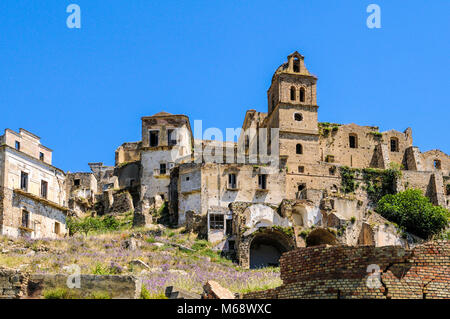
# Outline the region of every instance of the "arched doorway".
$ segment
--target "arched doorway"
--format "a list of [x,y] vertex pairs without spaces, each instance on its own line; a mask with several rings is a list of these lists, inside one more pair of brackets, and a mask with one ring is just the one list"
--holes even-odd
[[251,241],[249,249],[250,268],[253,269],[274,266],[274,267],[279,266],[279,260],[282,254],[294,248],[292,238],[282,232],[270,230],[257,233]]
[[331,245],[335,245],[337,244],[337,240],[335,235],[327,229],[321,228],[317,228],[310,232],[306,238],[306,246],[309,247],[322,245],[326,244]]

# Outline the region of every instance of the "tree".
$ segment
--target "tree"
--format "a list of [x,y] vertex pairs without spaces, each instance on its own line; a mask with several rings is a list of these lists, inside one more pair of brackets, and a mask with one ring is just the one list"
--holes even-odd
[[388,220],[397,224],[403,229],[422,238],[427,239],[434,235],[439,233],[447,227],[450,219],[450,212],[446,209],[440,206],[434,206],[427,197],[423,196],[420,190],[410,189],[393,195],[384,195],[378,203],[376,211]]

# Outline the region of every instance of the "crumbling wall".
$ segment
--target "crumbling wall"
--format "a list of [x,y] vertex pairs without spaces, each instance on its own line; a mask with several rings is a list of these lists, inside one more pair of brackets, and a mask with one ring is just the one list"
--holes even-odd
[[126,142],[128,143],[124,143],[116,149],[115,154],[115,165],[117,166],[126,163],[131,162],[140,161],[140,155],[142,144],[142,142]]
[[16,299],[20,298],[25,294],[27,282],[28,279],[26,275],[22,274],[20,271],[12,269],[4,268],[0,267],[0,299]]
[[[242,297],[246,299],[256,298],[267,299],[281,299],[300,298],[304,299],[321,298],[328,298],[332,299],[349,298],[401,299],[450,298],[450,242],[446,241],[439,242],[429,242],[409,250],[397,246],[379,247],[364,246],[360,247],[336,246],[320,246],[308,248],[301,248],[285,253],[281,259],[281,277],[283,281],[282,286],[269,290],[246,294]],[[380,281],[368,281],[369,278],[377,277],[379,273]]]

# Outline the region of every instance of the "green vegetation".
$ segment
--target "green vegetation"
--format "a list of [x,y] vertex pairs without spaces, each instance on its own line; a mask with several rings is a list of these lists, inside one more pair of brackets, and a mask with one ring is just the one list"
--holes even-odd
[[362,171],[367,193],[370,199],[373,203],[377,203],[382,197],[388,194],[395,194],[395,185],[397,180],[401,175],[401,171],[397,169],[392,168],[385,170],[375,169],[371,168],[367,168]]
[[341,191],[344,193],[353,193],[358,189],[359,185],[356,181],[357,178],[362,178],[365,184],[364,190],[365,189],[369,198],[373,203],[377,203],[382,197],[388,194],[395,194],[395,187],[397,179],[401,176],[401,171],[396,168],[391,168],[386,170],[370,168],[362,169],[356,169],[345,166],[340,167],[341,181]]
[[390,194],[384,196],[378,203],[376,211],[390,221],[394,222],[399,225],[400,229],[409,232],[425,239],[438,234],[448,227],[450,216],[450,212],[446,209],[440,206],[434,206],[427,197],[423,196],[420,190],[409,189],[403,192],[398,193],[394,195]]
[[382,137],[382,133],[376,131],[372,131],[368,133],[371,134],[374,138],[378,138],[378,139]]
[[171,226],[170,224],[169,213],[169,207],[168,202],[164,202],[160,208],[156,211],[154,211],[155,220],[157,224],[162,224],[166,226]]
[[81,233],[86,236],[92,232],[98,233],[130,229],[132,225],[133,215],[133,211],[130,211],[121,216],[116,217],[111,215],[100,217],[93,217],[77,218],[69,217],[67,220],[67,226],[69,230],[69,233],[71,236],[77,233]]
[[321,122],[323,123],[318,123],[319,133],[322,136],[327,137],[332,132],[334,133],[338,131],[339,127],[341,124],[325,122]]
[[122,273],[122,269],[119,265],[112,263],[111,264],[111,265],[106,266],[100,263],[96,263],[95,267],[92,270],[92,274],[97,275],[117,275],[121,273]]
[[356,174],[359,170],[351,168],[347,166],[342,166],[341,168],[340,166],[341,182],[342,186],[341,187],[342,192],[347,193],[353,193],[357,188],[357,184],[355,180],[356,178]]
[[55,289],[44,290],[43,295],[45,300],[46,299],[110,299],[112,298],[108,292],[96,291],[87,296],[82,296],[77,290],[65,288],[53,288]]
[[285,234],[290,237],[293,237],[294,235],[294,231],[293,227],[284,227],[276,225],[275,225],[271,228],[277,230]]

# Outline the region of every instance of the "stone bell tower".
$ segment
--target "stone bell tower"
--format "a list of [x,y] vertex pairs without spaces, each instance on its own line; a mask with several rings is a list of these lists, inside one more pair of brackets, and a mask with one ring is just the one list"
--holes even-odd
[[279,128],[279,150],[280,158],[285,160],[287,168],[286,187],[288,196],[293,197],[304,183],[300,181],[302,174],[311,167],[307,167],[316,164],[320,161],[318,119],[318,108],[316,94],[316,87],[317,77],[311,74],[306,67],[303,56],[296,51],[287,57],[287,62],[281,65],[275,72],[268,93],[268,109],[267,128]]

